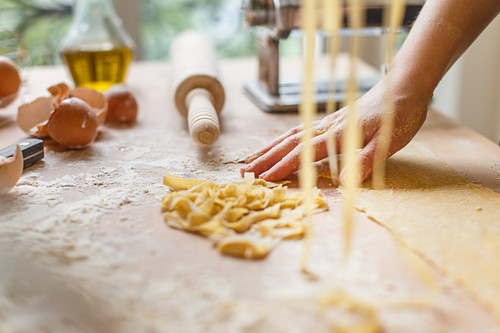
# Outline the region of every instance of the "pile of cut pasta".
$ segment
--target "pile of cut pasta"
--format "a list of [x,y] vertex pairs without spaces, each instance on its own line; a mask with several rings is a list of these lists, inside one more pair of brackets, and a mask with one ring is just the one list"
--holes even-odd
[[[244,181],[220,185],[205,180],[193,179],[187,179],[168,174],[164,178],[164,184],[170,187],[172,191],[163,197],[161,203],[165,221],[171,227],[202,235],[213,240],[218,250],[225,255],[251,259],[260,259],[266,257],[273,246],[283,239],[299,239],[304,236],[306,225],[303,219],[306,213],[303,193],[295,192],[287,195],[287,187],[282,185],[248,178]],[[319,190],[315,188],[313,192],[313,212],[317,213],[329,209]]]

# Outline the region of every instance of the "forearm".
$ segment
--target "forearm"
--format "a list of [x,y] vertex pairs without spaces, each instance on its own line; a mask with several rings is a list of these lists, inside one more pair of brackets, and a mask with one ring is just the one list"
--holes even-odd
[[500,0],[427,0],[409,35],[401,49],[396,56],[391,65],[391,71],[396,82],[401,83],[403,90],[407,87],[420,97],[429,99],[437,85],[447,71],[453,64],[500,11]]
[[[363,148],[358,155],[361,167],[361,174],[364,180],[371,173],[379,160],[377,147],[382,140],[388,140],[382,133],[382,123],[383,115],[388,113],[388,100],[392,104],[393,128],[387,152],[383,158],[387,158],[405,146],[418,131],[425,119],[429,101],[435,88],[446,72],[480,33],[500,11],[500,0],[427,0],[407,39],[391,64],[388,75],[359,99],[356,103],[360,121]],[[278,181],[298,170],[300,163],[301,140],[303,133],[302,128],[298,127],[289,131],[251,158],[251,163],[242,168],[241,172],[253,172],[267,181]],[[326,143],[331,139],[328,133],[334,133],[334,146],[337,152],[342,153],[342,139],[345,132],[349,106],[327,116],[313,127],[315,136],[311,142],[315,149],[315,159],[320,160],[327,157]]]

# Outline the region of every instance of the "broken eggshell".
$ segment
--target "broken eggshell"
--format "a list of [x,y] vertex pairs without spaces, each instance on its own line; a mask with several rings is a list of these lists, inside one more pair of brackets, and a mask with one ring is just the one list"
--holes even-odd
[[41,138],[48,136],[46,129],[46,124],[54,108],[54,99],[51,97],[41,97],[32,102],[21,105],[18,110],[17,123],[22,130],[36,137]]
[[[31,135],[40,138],[49,136],[62,145],[69,148],[82,148],[93,142],[97,134],[97,127],[105,122],[107,111],[107,100],[103,94],[91,88],[79,87],[71,90],[65,83],[60,83],[47,88],[53,97],[41,97],[30,103],[19,106],[17,121],[20,128]],[[84,108],[78,103],[70,103],[74,107],[65,106],[64,113],[60,114],[56,117],[53,117],[54,113],[70,98],[76,98],[82,103],[86,105],[88,109]],[[88,110],[95,116],[85,116]],[[95,117],[97,125],[96,128],[93,123]],[[57,124],[49,124],[53,121],[57,121]],[[90,119],[88,125],[86,119]],[[78,139],[79,134],[83,137]]]
[[62,101],[63,100],[69,97],[70,88],[67,84],[63,83],[58,83],[60,84],[53,85],[48,88],[48,90],[54,98],[57,105],[61,103]]
[[12,157],[7,158],[0,156],[0,195],[7,193],[17,182],[22,175],[23,167],[23,157],[21,149],[18,144]]

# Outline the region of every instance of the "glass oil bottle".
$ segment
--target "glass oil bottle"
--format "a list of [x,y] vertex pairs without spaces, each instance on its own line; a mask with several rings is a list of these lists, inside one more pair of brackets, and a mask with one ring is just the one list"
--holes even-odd
[[73,23],[62,44],[61,51],[61,56],[73,79],[75,86],[82,86],[104,91],[113,85],[124,82],[129,64],[133,57],[134,43],[123,27],[122,22],[116,13],[111,0],[74,0],[73,9]]

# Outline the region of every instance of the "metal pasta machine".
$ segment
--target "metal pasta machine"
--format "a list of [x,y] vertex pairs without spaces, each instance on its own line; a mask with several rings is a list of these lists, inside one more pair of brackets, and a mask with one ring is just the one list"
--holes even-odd
[[[258,78],[245,84],[245,92],[252,101],[263,110],[269,112],[284,112],[297,111],[300,103],[300,82],[287,82],[280,80],[280,63],[279,48],[280,40],[287,39],[293,31],[300,33],[301,11],[301,0],[243,0],[243,8],[246,26],[254,28],[257,39],[258,63]],[[367,35],[382,35],[384,31],[384,11],[388,9],[389,0],[362,0],[363,6],[363,27],[360,33]],[[405,11],[401,31],[407,30],[413,22],[424,4],[425,0],[405,0]],[[316,82],[316,102],[320,110],[325,108],[326,101],[329,96],[328,87],[328,82]],[[349,12],[350,8],[348,0],[341,0],[342,6],[342,20],[343,27],[339,33],[343,35],[349,35]],[[360,93],[367,91],[377,82],[380,77],[376,80],[370,79],[358,82]],[[343,101],[342,82],[338,82],[334,97],[338,104]],[[323,14],[320,7],[318,13],[318,21],[321,28],[321,18]],[[323,33],[319,27],[318,34]],[[327,35],[326,31],[321,35]]]

